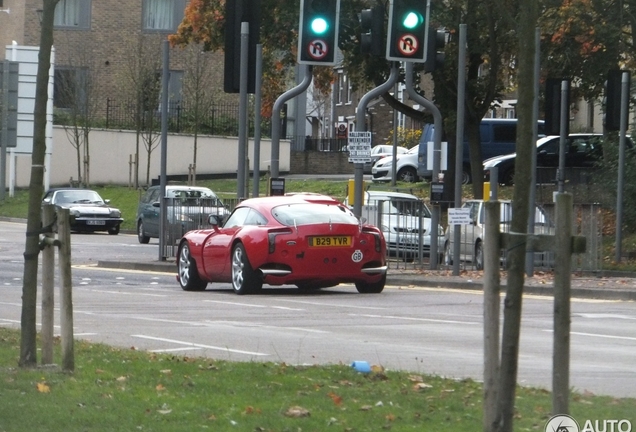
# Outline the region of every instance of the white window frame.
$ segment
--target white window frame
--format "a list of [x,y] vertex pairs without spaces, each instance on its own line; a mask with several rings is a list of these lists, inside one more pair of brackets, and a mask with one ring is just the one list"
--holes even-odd
[[175,32],[183,17],[186,3],[185,0],[143,0],[142,17],[142,28],[144,31],[159,32]]
[[54,22],[54,28],[59,29],[81,29],[83,30],[90,29],[91,25],[91,18],[92,0],[60,0],[55,9]]

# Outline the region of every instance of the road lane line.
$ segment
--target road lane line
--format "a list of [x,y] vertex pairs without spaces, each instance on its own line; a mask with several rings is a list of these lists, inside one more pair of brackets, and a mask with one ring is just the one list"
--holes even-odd
[[185,347],[183,348],[162,349],[149,350],[149,352],[156,353],[162,353],[177,352],[193,350],[199,350],[202,348],[194,347]]
[[[636,341],[636,337],[635,337],[608,335],[590,333],[580,332],[570,332],[571,335],[587,336],[591,337],[595,337],[611,339],[616,339],[625,340]],[[554,331],[551,329],[545,329],[542,331],[551,333]]]
[[419,321],[439,323],[456,324],[481,325],[481,322],[471,322],[451,320],[430,319],[424,318],[405,317],[386,315],[357,314],[348,314],[351,316],[355,316],[371,318],[394,319],[412,321]]
[[206,302],[214,303],[231,305],[242,306],[260,308],[265,308],[269,306],[264,305],[251,304],[247,303],[232,302],[226,301],[206,300],[203,301]]
[[131,295],[139,295],[143,296],[160,297],[167,297],[167,295],[157,294],[152,294],[135,292],[113,291],[108,290],[90,289],[89,291],[93,292],[104,293],[112,294]]
[[357,309],[374,310],[384,310],[388,308],[382,307],[357,306],[346,304],[335,304],[316,302],[305,301],[297,300],[283,299],[279,299],[279,301],[296,303],[313,305],[318,306],[324,306],[337,307]]
[[131,335],[131,337],[152,340],[156,341],[172,343],[180,345],[186,345],[192,347],[202,348],[207,349],[217,350],[225,352],[257,356],[268,356],[269,354],[265,353],[255,352],[233,349],[225,347],[220,347],[189,342],[182,341],[164,338],[161,338],[144,335]]

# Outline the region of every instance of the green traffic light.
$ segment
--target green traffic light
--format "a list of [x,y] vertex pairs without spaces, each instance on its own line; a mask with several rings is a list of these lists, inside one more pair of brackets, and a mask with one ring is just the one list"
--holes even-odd
[[405,14],[402,22],[404,27],[408,29],[413,29],[419,26],[423,21],[422,15],[418,13],[413,11],[410,11]]
[[317,17],[312,20],[310,25],[311,29],[314,33],[319,35],[323,34],[328,30],[329,26],[327,22],[324,18],[320,17]]

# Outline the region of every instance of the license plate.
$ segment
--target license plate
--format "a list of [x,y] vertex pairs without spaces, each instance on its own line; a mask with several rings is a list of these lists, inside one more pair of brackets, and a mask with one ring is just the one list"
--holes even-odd
[[105,225],[105,221],[103,220],[87,220],[86,223],[88,225]]
[[318,237],[311,237],[309,240],[309,245],[313,247],[346,247],[351,246],[352,240],[350,236],[320,236]]

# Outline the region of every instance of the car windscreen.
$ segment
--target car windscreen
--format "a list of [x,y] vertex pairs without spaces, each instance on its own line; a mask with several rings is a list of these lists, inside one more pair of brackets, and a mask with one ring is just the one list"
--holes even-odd
[[327,223],[338,224],[348,224],[357,225],[359,222],[352,212],[343,206],[306,203],[295,203],[291,204],[278,206],[272,209],[272,214],[275,219],[283,225],[292,226]]
[[103,200],[97,192],[89,190],[77,190],[75,191],[59,191],[56,195],[54,200],[56,204],[61,204],[80,203],[87,204],[85,203],[104,204]]
[[172,198],[176,198],[182,201],[192,202],[192,200],[202,199],[206,200],[206,205],[219,206],[223,205],[216,195],[210,190],[187,190],[170,190],[166,192],[167,197]]

